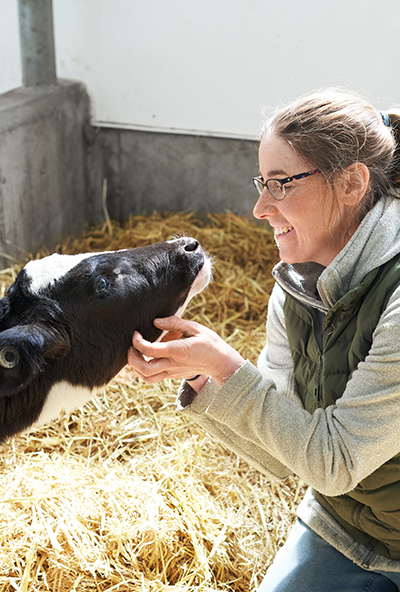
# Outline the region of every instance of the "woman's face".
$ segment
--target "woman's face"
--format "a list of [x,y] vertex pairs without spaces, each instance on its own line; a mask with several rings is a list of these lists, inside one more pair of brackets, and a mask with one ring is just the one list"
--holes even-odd
[[[279,249],[281,259],[287,263],[314,262],[327,266],[345,245],[343,223],[346,207],[341,205],[340,187],[335,188],[335,197],[332,188],[321,174],[316,175],[293,181],[285,185],[286,197],[281,201],[276,201],[265,187],[254,208],[253,213],[256,218],[268,221],[274,231],[275,239]],[[276,136],[267,134],[262,140],[259,151],[259,162],[260,174],[265,181],[271,178],[280,179],[305,172],[313,168],[302,159],[285,140]]]

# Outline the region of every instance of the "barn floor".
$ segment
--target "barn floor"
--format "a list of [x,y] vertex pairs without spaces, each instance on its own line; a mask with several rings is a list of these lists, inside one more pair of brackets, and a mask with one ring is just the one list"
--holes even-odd
[[[305,489],[297,479],[291,478],[282,483],[272,483],[209,436],[174,407],[178,381],[166,381],[150,387],[138,381],[126,367],[103,394],[69,416],[61,416],[57,422],[13,439],[0,447],[0,592],[83,591],[246,591],[256,589],[276,551],[283,543]],[[244,218],[226,214],[211,216],[206,226],[192,215],[179,213],[132,218],[122,226],[114,223],[90,229],[81,237],[68,240],[59,247],[59,252],[70,253],[135,247],[182,234],[196,237],[213,256],[215,264],[214,282],[190,303],[184,318],[197,320],[216,330],[247,358],[254,362],[264,342],[266,306],[273,283],[270,272],[278,257],[270,230]],[[0,272],[1,295],[14,278],[17,267]]]

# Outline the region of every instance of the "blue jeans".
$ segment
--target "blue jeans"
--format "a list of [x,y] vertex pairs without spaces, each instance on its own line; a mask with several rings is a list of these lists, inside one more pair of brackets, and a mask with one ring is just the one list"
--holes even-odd
[[399,592],[400,586],[400,573],[367,571],[353,563],[315,533],[298,518],[285,544],[278,552],[257,592],[382,592]]

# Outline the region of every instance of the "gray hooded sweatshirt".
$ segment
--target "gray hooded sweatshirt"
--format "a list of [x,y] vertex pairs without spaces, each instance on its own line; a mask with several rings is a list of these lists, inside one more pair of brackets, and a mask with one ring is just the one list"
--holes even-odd
[[[178,396],[178,406],[210,433],[259,470],[273,479],[285,479],[292,471],[309,485],[326,496],[339,496],[352,490],[360,482],[400,451],[400,287],[395,290],[374,332],[372,346],[366,358],[352,375],[341,398],[326,409],[317,409],[312,415],[306,411],[296,391],[291,353],[286,333],[283,309],[285,294],[281,286],[317,311],[320,318],[345,294],[359,284],[370,271],[386,263],[400,252],[400,201],[393,194],[382,198],[366,216],[348,243],[327,268],[314,264],[288,265],[280,261],[273,272],[276,282],[268,304],[267,327],[267,342],[260,355],[257,368],[248,361],[220,388],[210,379],[197,395],[186,381],[182,383]],[[310,487],[297,513],[306,524],[339,551],[362,567],[373,570],[400,572],[400,562],[378,555],[353,539],[314,497]]]

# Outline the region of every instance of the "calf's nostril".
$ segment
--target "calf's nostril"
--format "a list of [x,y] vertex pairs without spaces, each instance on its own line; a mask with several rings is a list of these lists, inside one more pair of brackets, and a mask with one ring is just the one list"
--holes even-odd
[[199,246],[199,242],[196,240],[192,240],[186,244],[184,248],[186,252],[191,252],[195,251],[198,247]]

